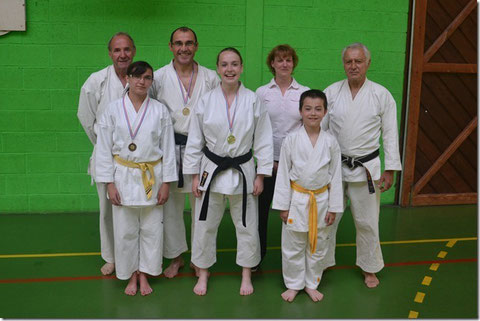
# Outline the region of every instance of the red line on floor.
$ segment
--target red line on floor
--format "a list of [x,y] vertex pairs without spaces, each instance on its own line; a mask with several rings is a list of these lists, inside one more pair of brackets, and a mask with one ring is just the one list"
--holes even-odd
[[[18,279],[0,279],[0,284],[17,283],[25,283],[48,282],[59,282],[72,281],[89,280],[116,279],[115,275],[105,276],[91,276],[69,277],[32,278]],[[412,265],[426,265],[434,263],[446,264],[457,263],[462,263],[477,262],[477,258],[470,258],[466,259],[439,260],[425,261],[398,262],[385,264],[385,267],[407,266]],[[237,272],[212,272],[212,275],[216,276],[235,275],[241,275],[241,271]],[[281,269],[276,269],[274,270],[261,270],[256,273],[263,274],[272,274],[281,273]],[[331,267],[328,269],[351,269],[357,267],[353,265],[344,265],[342,266],[337,266]],[[195,273],[191,272],[189,273],[180,273],[175,277],[193,277]],[[153,278],[164,278],[164,274]]]

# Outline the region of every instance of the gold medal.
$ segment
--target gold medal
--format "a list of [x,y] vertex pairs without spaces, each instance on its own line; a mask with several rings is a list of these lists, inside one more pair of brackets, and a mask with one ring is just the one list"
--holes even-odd
[[184,116],[188,116],[190,112],[190,111],[186,106],[182,111],[182,112]]
[[137,147],[135,143],[134,145],[133,141],[132,143],[128,145],[128,149],[132,152],[136,150]]
[[236,139],[234,135],[230,134],[227,138],[227,142],[230,144],[231,144],[235,143]]

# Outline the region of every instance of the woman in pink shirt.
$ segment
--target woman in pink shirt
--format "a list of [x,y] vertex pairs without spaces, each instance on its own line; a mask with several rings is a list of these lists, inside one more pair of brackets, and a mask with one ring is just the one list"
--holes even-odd
[[[286,43],[275,47],[271,50],[267,57],[266,63],[273,75],[273,79],[267,84],[258,88],[255,93],[265,102],[271,121],[273,132],[274,154],[274,164],[272,177],[265,177],[263,193],[259,197],[259,232],[261,248],[261,257],[263,261],[266,252],[268,215],[273,196],[274,187],[281,147],[283,141],[287,134],[301,126],[301,119],[299,111],[299,96],[310,88],[300,85],[292,76],[293,72],[298,63],[298,57],[294,49]],[[257,270],[258,266],[251,270],[253,271]]]

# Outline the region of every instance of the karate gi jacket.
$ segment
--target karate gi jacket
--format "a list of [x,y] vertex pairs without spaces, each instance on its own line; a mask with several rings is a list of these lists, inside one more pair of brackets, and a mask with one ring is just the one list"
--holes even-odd
[[[217,155],[223,157],[237,157],[245,154],[253,149],[253,154],[258,163],[256,171],[253,158],[247,162],[240,165],[246,177],[247,187],[247,193],[253,193],[253,184],[257,173],[270,176],[273,168],[273,149],[272,130],[269,117],[266,108],[256,94],[241,84],[238,90],[237,96],[230,109],[231,118],[235,114],[232,133],[235,137],[235,141],[232,145],[227,142],[227,138],[230,134],[226,108],[226,101],[220,86],[204,95],[197,104],[191,121],[183,166],[183,174],[200,174],[200,190],[205,191],[210,183],[212,174],[217,165],[206,157],[202,151],[204,146]],[[242,175],[236,170],[231,168],[219,173],[212,182],[211,191],[229,195],[242,194]]]
[[[135,207],[154,206],[157,202],[157,195],[160,185],[164,182],[172,182],[178,179],[176,168],[173,128],[170,116],[166,107],[154,99],[146,98],[137,114],[127,94],[122,98],[110,103],[98,123],[98,135],[96,153],[96,181],[105,183],[114,182],[120,195],[122,205]],[[152,196],[148,201],[142,181],[142,173],[140,169],[127,167],[119,164],[114,160],[113,155],[118,155],[123,159],[134,162],[152,162],[162,159],[154,168],[155,183],[152,189]],[[123,102],[133,131],[137,128],[147,107],[147,100],[149,103],[143,121],[133,141],[132,140],[123,107]],[[132,153],[127,146],[133,142],[138,147]]]

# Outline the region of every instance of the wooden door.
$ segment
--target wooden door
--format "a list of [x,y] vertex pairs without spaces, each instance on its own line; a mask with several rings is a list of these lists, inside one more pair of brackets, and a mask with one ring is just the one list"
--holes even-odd
[[415,0],[414,16],[412,58],[410,70],[410,80],[405,154],[400,201],[401,206],[417,205],[472,204],[477,202],[477,22],[477,0]]

